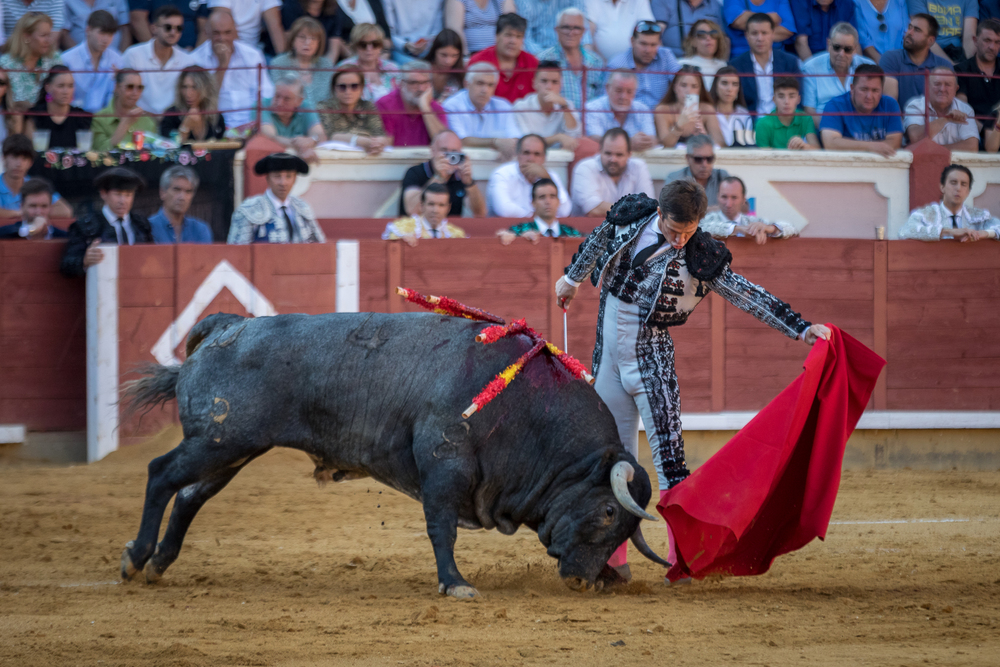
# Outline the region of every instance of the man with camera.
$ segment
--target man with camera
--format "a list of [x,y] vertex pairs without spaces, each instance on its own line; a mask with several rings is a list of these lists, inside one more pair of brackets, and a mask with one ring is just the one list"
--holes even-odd
[[472,176],[472,167],[470,162],[462,151],[462,142],[452,130],[444,130],[434,137],[430,146],[431,160],[410,168],[403,177],[398,214],[412,216],[420,213],[420,193],[428,183],[439,183],[447,188],[450,200],[449,216],[461,217],[466,200],[472,217],[486,217],[486,200]]

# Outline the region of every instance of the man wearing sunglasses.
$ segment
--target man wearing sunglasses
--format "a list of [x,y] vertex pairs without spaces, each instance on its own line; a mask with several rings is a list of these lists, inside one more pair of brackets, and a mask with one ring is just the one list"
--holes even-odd
[[818,127],[821,113],[829,100],[848,92],[855,69],[861,64],[875,64],[869,59],[860,55],[859,34],[850,23],[842,22],[833,26],[826,42],[827,51],[816,55],[805,62],[802,69],[804,74],[813,76],[803,77],[803,106],[808,114],[813,115],[814,124]]
[[[684,56],[683,43],[693,25],[700,20],[710,20],[719,25],[724,25],[722,4],[721,0],[651,0],[651,9],[656,20],[663,28],[661,39],[663,46],[669,49],[675,57],[680,58]],[[842,2],[851,0],[839,0]]]
[[679,70],[680,66],[670,49],[661,46],[662,25],[654,21],[639,21],[633,31],[630,48],[611,59],[608,64],[608,68],[614,70],[631,70],[636,73],[637,81],[636,100],[652,109],[660,103],[672,78],[670,74]]
[[791,0],[791,6],[797,30],[794,43],[796,52],[804,62],[813,56],[827,49],[828,38],[833,27],[840,23],[847,23],[853,26],[856,22],[855,15],[856,10],[853,0]]
[[714,208],[718,206],[718,197],[721,182],[730,176],[725,170],[714,168],[716,158],[712,139],[707,135],[695,135],[686,142],[686,156],[688,167],[669,173],[665,179],[665,183],[681,180],[695,182],[705,190],[709,207]]
[[953,67],[949,60],[934,53],[932,49],[936,42],[939,26],[935,18],[927,14],[914,14],[910,19],[902,43],[902,48],[885,53],[879,64],[886,73],[911,74],[907,76],[886,76],[884,94],[897,100],[901,108],[905,108],[910,99],[924,95],[925,78],[921,75],[938,67]]
[[153,38],[146,42],[132,46],[123,53],[124,66],[141,72],[146,86],[138,104],[143,109],[158,116],[174,103],[177,81],[183,68],[194,64],[193,57],[176,46],[184,29],[184,15],[176,6],[166,5],[156,10],[153,20],[152,29]]

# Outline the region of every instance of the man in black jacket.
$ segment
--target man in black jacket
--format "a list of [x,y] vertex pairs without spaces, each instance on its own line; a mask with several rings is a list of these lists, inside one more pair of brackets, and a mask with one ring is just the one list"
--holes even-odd
[[131,212],[136,192],[145,185],[140,177],[128,169],[117,167],[105,172],[96,178],[94,183],[104,203],[102,209],[91,213],[70,225],[68,242],[60,269],[63,274],[70,277],[82,276],[88,267],[103,260],[103,252],[97,246],[102,243],[124,245],[152,243],[151,227],[146,217]]

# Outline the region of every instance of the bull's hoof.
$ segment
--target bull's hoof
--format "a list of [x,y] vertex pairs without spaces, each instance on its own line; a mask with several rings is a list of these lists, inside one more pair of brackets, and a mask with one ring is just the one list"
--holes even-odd
[[460,600],[470,600],[481,596],[473,586],[466,584],[455,584],[451,585],[446,588],[444,584],[439,584],[439,592]]
[[134,545],[134,541],[129,541],[122,553],[120,564],[120,572],[121,578],[125,581],[131,581],[138,571],[138,570],[133,564],[129,551]]
[[566,585],[572,590],[583,593],[588,589],[590,585],[588,581],[581,577],[571,577],[564,580]]
[[595,585],[596,590],[606,590],[623,586],[628,585],[628,580],[624,577],[615,569],[605,564],[598,576]]
[[157,565],[155,561],[155,556],[147,562],[144,571],[145,579],[147,584],[155,584],[161,579],[166,568]]

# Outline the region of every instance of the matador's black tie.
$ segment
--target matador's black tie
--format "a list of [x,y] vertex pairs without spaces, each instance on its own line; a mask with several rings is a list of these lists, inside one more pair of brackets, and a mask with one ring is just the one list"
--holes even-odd
[[665,243],[666,239],[664,235],[660,233],[657,233],[657,242],[642,249],[638,252],[632,262],[632,269],[635,269],[641,266]]

